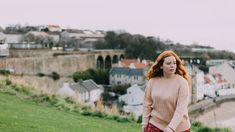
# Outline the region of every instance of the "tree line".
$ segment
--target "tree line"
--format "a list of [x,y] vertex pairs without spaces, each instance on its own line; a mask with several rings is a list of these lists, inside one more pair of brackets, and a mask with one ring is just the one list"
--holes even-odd
[[[164,41],[159,38],[154,37],[150,36],[146,37],[142,35],[137,34],[133,35],[131,34],[126,32],[122,33],[118,33],[114,31],[108,31],[105,36],[104,40],[96,42],[95,47],[97,49],[121,49],[125,50],[125,54],[127,58],[136,58],[154,60],[159,53],[165,50],[172,50],[174,51],[181,56],[190,56],[197,57],[201,58],[205,60],[214,59],[226,59],[233,60],[235,59],[235,55],[233,52],[222,50],[217,50],[213,51],[214,48],[209,46],[204,46],[197,44],[186,45],[179,43],[174,43],[173,41],[169,40]],[[201,51],[192,51],[192,48],[196,48],[207,49],[209,50]]]

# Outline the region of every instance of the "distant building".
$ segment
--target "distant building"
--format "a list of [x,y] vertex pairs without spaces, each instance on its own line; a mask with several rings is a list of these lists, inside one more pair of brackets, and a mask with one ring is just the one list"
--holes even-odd
[[104,91],[104,90],[103,86],[99,85],[96,84],[93,80],[89,79],[84,81],[80,80],[79,82],[70,84],[68,83],[64,83],[63,87],[58,90],[57,93],[58,94],[62,96],[68,97],[72,97],[82,102],[91,103],[93,103],[99,100],[101,96],[101,95]]
[[144,60],[140,61],[140,59],[123,59],[119,61],[117,67],[127,67],[133,69],[146,69],[146,70],[155,62],[148,60]]
[[9,56],[9,47],[8,43],[5,42],[5,37],[3,33],[1,31],[0,33],[0,57],[4,57]]
[[186,70],[191,77],[192,83],[192,88],[190,90],[190,102],[196,103],[194,102],[196,102],[202,98],[203,98],[204,94],[203,96],[204,93],[201,92],[204,86],[204,72],[199,69],[194,65],[187,63],[185,65]]
[[37,31],[31,31],[26,34],[27,35],[32,35],[34,37],[49,38],[51,38],[54,43],[58,43],[60,39],[60,34],[55,32],[56,33],[52,32],[45,32],[39,31],[41,32]]
[[137,118],[142,114],[143,110],[143,103],[145,90],[147,82],[142,83],[144,84],[137,84],[133,85],[127,89],[127,93],[126,94],[119,97],[119,102],[123,102],[124,103],[123,110],[123,111],[127,113],[132,113],[130,112],[134,113],[136,118]]
[[8,43],[10,45],[16,43],[21,43],[22,42],[23,34],[17,33],[5,33],[5,39],[6,43]]
[[104,40],[105,34],[105,32],[103,31],[98,31],[84,30],[68,29],[64,30],[61,34],[61,42],[72,41],[73,41],[74,45],[73,43],[73,48],[86,49],[84,48],[89,49],[94,49],[95,47],[95,42],[99,40]]
[[145,72],[147,72],[143,69],[136,69],[126,68],[118,67],[114,67],[110,70],[110,74],[109,76],[110,80],[110,84],[113,85],[127,85],[142,84],[144,82],[145,78]]
[[221,63],[221,64],[209,67],[209,73],[211,74],[215,74],[220,73],[225,79],[225,81],[226,79],[228,83],[235,84],[235,68],[233,64],[233,63],[230,62],[232,61],[223,61],[223,63]]
[[211,60],[207,60],[206,63],[207,66],[214,66],[219,65],[225,62],[227,60],[225,59],[209,59]]
[[39,30],[42,31],[55,32],[62,32],[62,28],[58,25],[48,25],[44,26],[39,26]]

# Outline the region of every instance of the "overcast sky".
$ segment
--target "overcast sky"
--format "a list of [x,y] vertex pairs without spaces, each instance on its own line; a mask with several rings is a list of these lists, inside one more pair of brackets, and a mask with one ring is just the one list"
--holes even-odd
[[152,36],[159,37],[163,39],[169,39],[175,42],[179,42],[185,44],[199,43],[201,45],[208,45],[220,49],[230,50],[235,52],[235,0],[0,0],[0,26],[4,27],[10,25],[18,24],[25,25],[25,24],[32,25],[56,24],[66,28],[90,29],[93,30],[124,30],[133,34],[142,34],[146,36]]

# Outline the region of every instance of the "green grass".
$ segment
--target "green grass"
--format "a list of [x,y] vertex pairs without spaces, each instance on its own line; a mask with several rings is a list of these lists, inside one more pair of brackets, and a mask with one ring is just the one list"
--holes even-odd
[[57,110],[56,108],[51,106],[47,106],[43,104],[37,104],[34,102],[29,100],[21,99],[18,97],[3,93],[0,92],[0,131],[3,132],[110,132],[136,132],[141,130],[140,124],[134,123],[120,123],[113,120],[95,117],[83,116],[74,112],[62,111]]
[[[120,115],[109,115],[109,117],[106,113],[99,111],[93,111],[89,110],[89,107],[80,105],[75,102],[70,98],[66,98],[64,99],[55,95],[39,93],[31,88],[27,86],[19,85],[12,84],[10,80],[0,81],[0,132],[134,132],[141,131],[141,126],[133,121],[131,117],[123,117]],[[192,132],[232,132],[232,130],[227,128],[210,128],[206,126],[199,122],[193,122],[191,129]]]

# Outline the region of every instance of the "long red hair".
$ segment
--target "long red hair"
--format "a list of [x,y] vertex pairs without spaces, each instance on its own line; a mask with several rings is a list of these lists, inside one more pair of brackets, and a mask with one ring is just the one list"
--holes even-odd
[[150,68],[148,71],[147,76],[147,78],[148,80],[155,77],[159,77],[163,76],[163,70],[160,68],[163,64],[165,58],[170,56],[174,56],[175,57],[177,66],[176,71],[175,73],[180,75],[188,81],[190,87],[191,83],[191,80],[181,60],[178,55],[174,52],[170,50],[168,50],[163,52],[157,57],[157,58],[154,63]]

